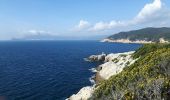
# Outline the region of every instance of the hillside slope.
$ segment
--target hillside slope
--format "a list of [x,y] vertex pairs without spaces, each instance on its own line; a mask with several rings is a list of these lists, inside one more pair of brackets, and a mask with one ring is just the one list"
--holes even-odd
[[127,32],[121,32],[110,36],[106,39],[113,40],[121,40],[123,39],[127,41],[127,40],[130,41],[145,41],[156,42],[160,42],[160,39],[164,39],[166,41],[170,41],[170,28],[164,27],[160,28],[146,28],[138,30],[135,30]]
[[111,78],[102,82],[97,85],[94,93],[92,97],[90,98],[93,100],[168,100],[169,97],[170,99],[170,44],[146,44],[135,52],[133,56],[135,58],[139,58],[135,63],[130,66],[124,68],[124,70],[120,73],[111,77]]

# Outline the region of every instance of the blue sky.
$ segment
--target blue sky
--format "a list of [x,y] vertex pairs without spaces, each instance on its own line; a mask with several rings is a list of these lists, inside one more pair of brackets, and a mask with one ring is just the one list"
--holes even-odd
[[[166,21],[170,18],[169,8],[170,6],[170,0],[112,0],[0,0],[0,39],[8,39],[26,36],[28,35],[43,34],[61,36],[80,36],[112,34],[116,32],[133,29],[136,29],[151,26],[159,27],[164,26],[169,26],[169,22]],[[158,16],[154,18],[147,18],[151,16]],[[140,18],[138,15],[142,12]],[[154,20],[157,20],[156,24]],[[166,16],[163,15],[166,14]],[[164,16],[159,16],[162,15]]]

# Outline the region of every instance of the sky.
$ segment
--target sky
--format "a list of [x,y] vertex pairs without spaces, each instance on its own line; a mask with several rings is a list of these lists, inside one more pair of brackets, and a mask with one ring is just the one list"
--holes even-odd
[[125,31],[143,28],[148,27],[170,27],[170,0],[0,0],[0,39],[3,40],[17,38],[24,38],[32,36],[53,36],[78,37],[93,36],[114,34],[121,31]]

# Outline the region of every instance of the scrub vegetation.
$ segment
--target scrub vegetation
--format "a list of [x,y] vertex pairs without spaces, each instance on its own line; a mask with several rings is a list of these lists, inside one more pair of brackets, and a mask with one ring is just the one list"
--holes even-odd
[[133,54],[133,58],[135,59],[139,59],[133,64],[124,68],[122,72],[118,74],[113,76],[107,80],[103,81],[100,83],[96,85],[96,89],[91,99],[96,100],[120,100],[118,99],[125,100],[153,100],[167,100],[170,96],[170,44],[158,44],[154,43],[156,44],[146,44],[144,45],[140,48]]

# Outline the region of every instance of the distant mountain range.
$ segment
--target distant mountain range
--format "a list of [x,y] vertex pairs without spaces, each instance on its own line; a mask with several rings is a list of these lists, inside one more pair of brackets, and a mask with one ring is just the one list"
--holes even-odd
[[99,35],[85,36],[61,36],[57,35],[43,34],[35,34],[33,35],[29,35],[17,38],[12,38],[12,40],[17,40],[15,41],[20,40],[99,40],[103,39],[107,36],[109,35]]
[[138,30],[134,30],[126,32],[121,32],[110,36],[103,40],[103,42],[117,42],[132,43],[144,43],[159,42],[167,42],[169,41],[170,43],[170,28],[166,27],[156,28],[149,27],[149,28],[140,29]]

